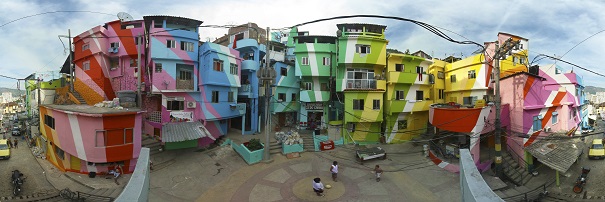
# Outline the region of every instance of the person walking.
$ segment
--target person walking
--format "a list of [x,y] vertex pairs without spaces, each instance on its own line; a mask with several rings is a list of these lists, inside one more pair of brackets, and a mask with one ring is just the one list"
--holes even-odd
[[331,166],[330,170],[332,175],[332,178],[334,182],[337,182],[338,166],[337,160],[336,162],[335,160]]
[[7,140],[7,142],[9,149],[12,148],[12,144],[13,145],[10,136]]
[[14,140],[14,145],[13,145],[16,150],[18,147],[18,140],[16,137]]
[[383,171],[380,167],[379,165],[376,165],[374,169],[374,172],[376,176],[376,181],[379,182],[380,180],[381,175],[383,172]]
[[324,192],[324,187],[323,183],[322,183],[320,178],[314,178],[313,181],[313,189],[317,196],[326,196],[322,193]]

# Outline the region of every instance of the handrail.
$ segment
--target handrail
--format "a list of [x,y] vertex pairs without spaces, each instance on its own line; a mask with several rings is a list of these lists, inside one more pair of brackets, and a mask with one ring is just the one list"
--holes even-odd
[[[518,199],[522,199],[522,201],[530,201],[534,199],[540,198],[542,196],[546,193],[546,188],[551,186],[551,185],[555,183],[555,180],[553,179],[527,192],[512,196],[505,197],[501,198],[506,201],[521,201]],[[532,199],[529,198],[531,197]]]
[[513,149],[509,146],[511,145],[506,144],[507,148],[508,148],[507,151],[510,155],[512,153],[511,157],[512,156],[513,158],[517,158],[516,159],[517,164],[518,162],[522,161],[526,164],[524,165],[529,165],[529,163],[523,158],[519,155],[513,151],[510,151]]

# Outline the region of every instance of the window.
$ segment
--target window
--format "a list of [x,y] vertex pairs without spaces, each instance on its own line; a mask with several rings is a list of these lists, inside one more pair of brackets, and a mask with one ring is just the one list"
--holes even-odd
[[282,102],[286,101],[286,94],[284,93],[278,93],[278,102]]
[[380,100],[378,99],[374,99],[373,102],[373,109],[376,110],[380,110]]
[[376,80],[374,76],[374,70],[364,69],[355,69],[349,68],[346,73],[347,79],[346,89],[375,89],[376,87]]
[[476,101],[477,101],[477,97],[475,96],[471,96],[467,97],[463,97],[463,105],[475,105]]
[[403,129],[407,129],[407,124],[408,126],[407,120],[400,120],[398,121],[397,122],[397,126],[398,124],[397,128],[398,130]]
[[416,68],[416,73],[420,74],[424,72],[423,69],[423,67],[419,66],[418,66]]
[[369,53],[371,52],[370,45],[358,45],[360,44],[356,45],[356,52],[360,54],[371,54]]
[[280,72],[281,74],[281,76],[287,76],[287,68],[282,67]]
[[533,119],[533,132],[538,131],[542,129],[541,121],[541,117],[539,114],[538,116],[534,116]]
[[331,62],[329,57],[323,57],[323,65],[328,66],[330,66],[331,63],[329,62]]
[[292,93],[291,96],[292,94],[291,101],[297,101],[296,97],[296,93]]
[[194,43],[191,42],[181,41],[181,50],[184,50],[188,52],[193,52],[194,50]]
[[364,99],[354,99],[353,102],[353,110],[363,110],[364,106]]
[[557,68],[555,68],[555,74],[561,74],[562,72],[562,70]]
[[221,60],[215,59],[214,58],[213,65],[213,70],[222,72],[223,70],[223,64]]
[[163,28],[163,21],[154,21],[154,28]]
[[155,72],[157,73],[161,73],[162,71],[162,63],[155,63]]
[[84,62],[83,63],[83,67],[82,67],[84,71],[90,70],[90,62],[88,61]]
[[138,59],[130,59],[130,67],[137,67],[138,63]]
[[518,58],[520,59],[519,62],[520,60],[520,64],[525,64],[525,58],[523,57]]
[[121,129],[120,129],[97,130],[95,133],[96,137],[95,138],[95,146],[98,147],[119,146],[119,145],[132,144],[133,142],[133,128],[123,128]]
[[167,110],[184,110],[184,101],[180,101],[175,99],[176,98],[169,98],[169,100],[167,100],[167,107],[166,105]]
[[395,67],[395,71],[402,72],[404,71],[404,64],[396,64]]
[[476,78],[475,70],[471,70],[469,71],[468,72],[468,77],[469,79],[473,79]]
[[234,102],[234,92],[230,92],[232,91],[228,92],[228,102]]
[[301,64],[304,65],[309,65],[309,62],[308,57],[302,57],[301,60],[302,60]]
[[348,126],[348,130],[349,128],[350,132],[354,132],[356,127],[355,123],[349,123]]
[[320,83],[320,91],[328,91],[328,87],[327,83]]
[[451,75],[450,78],[451,82],[454,83],[456,82],[456,75]]
[[143,38],[141,37],[135,36],[134,39],[134,43],[135,45],[139,45],[139,41],[141,41],[142,43]]
[[48,115],[45,115],[44,119],[45,125],[49,126],[51,129],[55,129],[55,119],[52,117]]
[[513,57],[513,66],[515,66],[518,62],[518,57],[514,56]]
[[238,75],[238,70],[239,72],[238,68],[238,65],[233,63],[230,63],[230,73],[233,75]]
[[214,103],[218,103],[219,101],[219,91],[212,91],[212,97],[211,102]]
[[179,80],[192,80],[192,72],[190,71],[185,70],[181,70],[180,72],[179,70]]
[[444,99],[445,98],[445,94],[444,89],[438,89],[438,95],[439,93],[438,98],[439,99]]
[[551,121],[552,119],[552,124],[556,124],[558,121],[558,112],[552,112],[552,116]]
[[306,90],[312,90],[312,83],[310,82],[304,82],[303,85],[303,89]]
[[114,43],[110,43],[110,47],[113,48],[119,48],[119,42],[112,42]]
[[86,43],[82,45],[82,51],[88,50],[89,49],[89,45],[90,44]]
[[175,48],[176,46],[176,41],[174,40],[170,40],[168,39],[166,43],[166,47],[169,48]]
[[54,149],[56,154],[59,158],[63,160],[65,159],[64,152],[64,151],[55,145],[54,144]]
[[417,90],[416,93],[416,100],[424,100],[424,98],[423,91]]
[[444,79],[445,75],[444,77],[444,72],[440,71],[438,71],[437,76],[439,79]]
[[404,95],[404,91],[402,90],[398,91],[396,91],[396,100],[403,100],[405,99]]

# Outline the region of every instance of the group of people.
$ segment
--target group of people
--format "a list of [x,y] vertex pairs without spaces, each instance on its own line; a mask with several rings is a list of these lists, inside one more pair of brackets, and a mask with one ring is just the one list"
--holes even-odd
[[7,145],[8,143],[9,148],[16,148],[14,149],[18,148],[18,140],[19,139],[15,138],[11,141],[11,140],[10,136],[7,140]]
[[[319,177],[313,179],[313,189],[315,193],[319,196],[325,196],[324,192],[324,188],[325,188]],[[334,182],[338,182],[337,178],[339,169],[337,161],[334,161],[330,168],[331,175]],[[373,171],[371,171],[375,174],[377,183],[378,182],[380,182],[381,175],[383,172],[379,165],[376,165]]]

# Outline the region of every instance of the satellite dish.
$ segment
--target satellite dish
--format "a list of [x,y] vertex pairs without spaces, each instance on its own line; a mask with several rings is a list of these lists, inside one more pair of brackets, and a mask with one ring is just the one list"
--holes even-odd
[[336,37],[341,37],[342,35],[342,31],[341,30],[337,30],[336,35],[338,36]]
[[117,17],[121,20],[119,21],[124,22],[133,21],[134,20],[132,16],[129,14],[125,12],[119,12],[117,15]]

